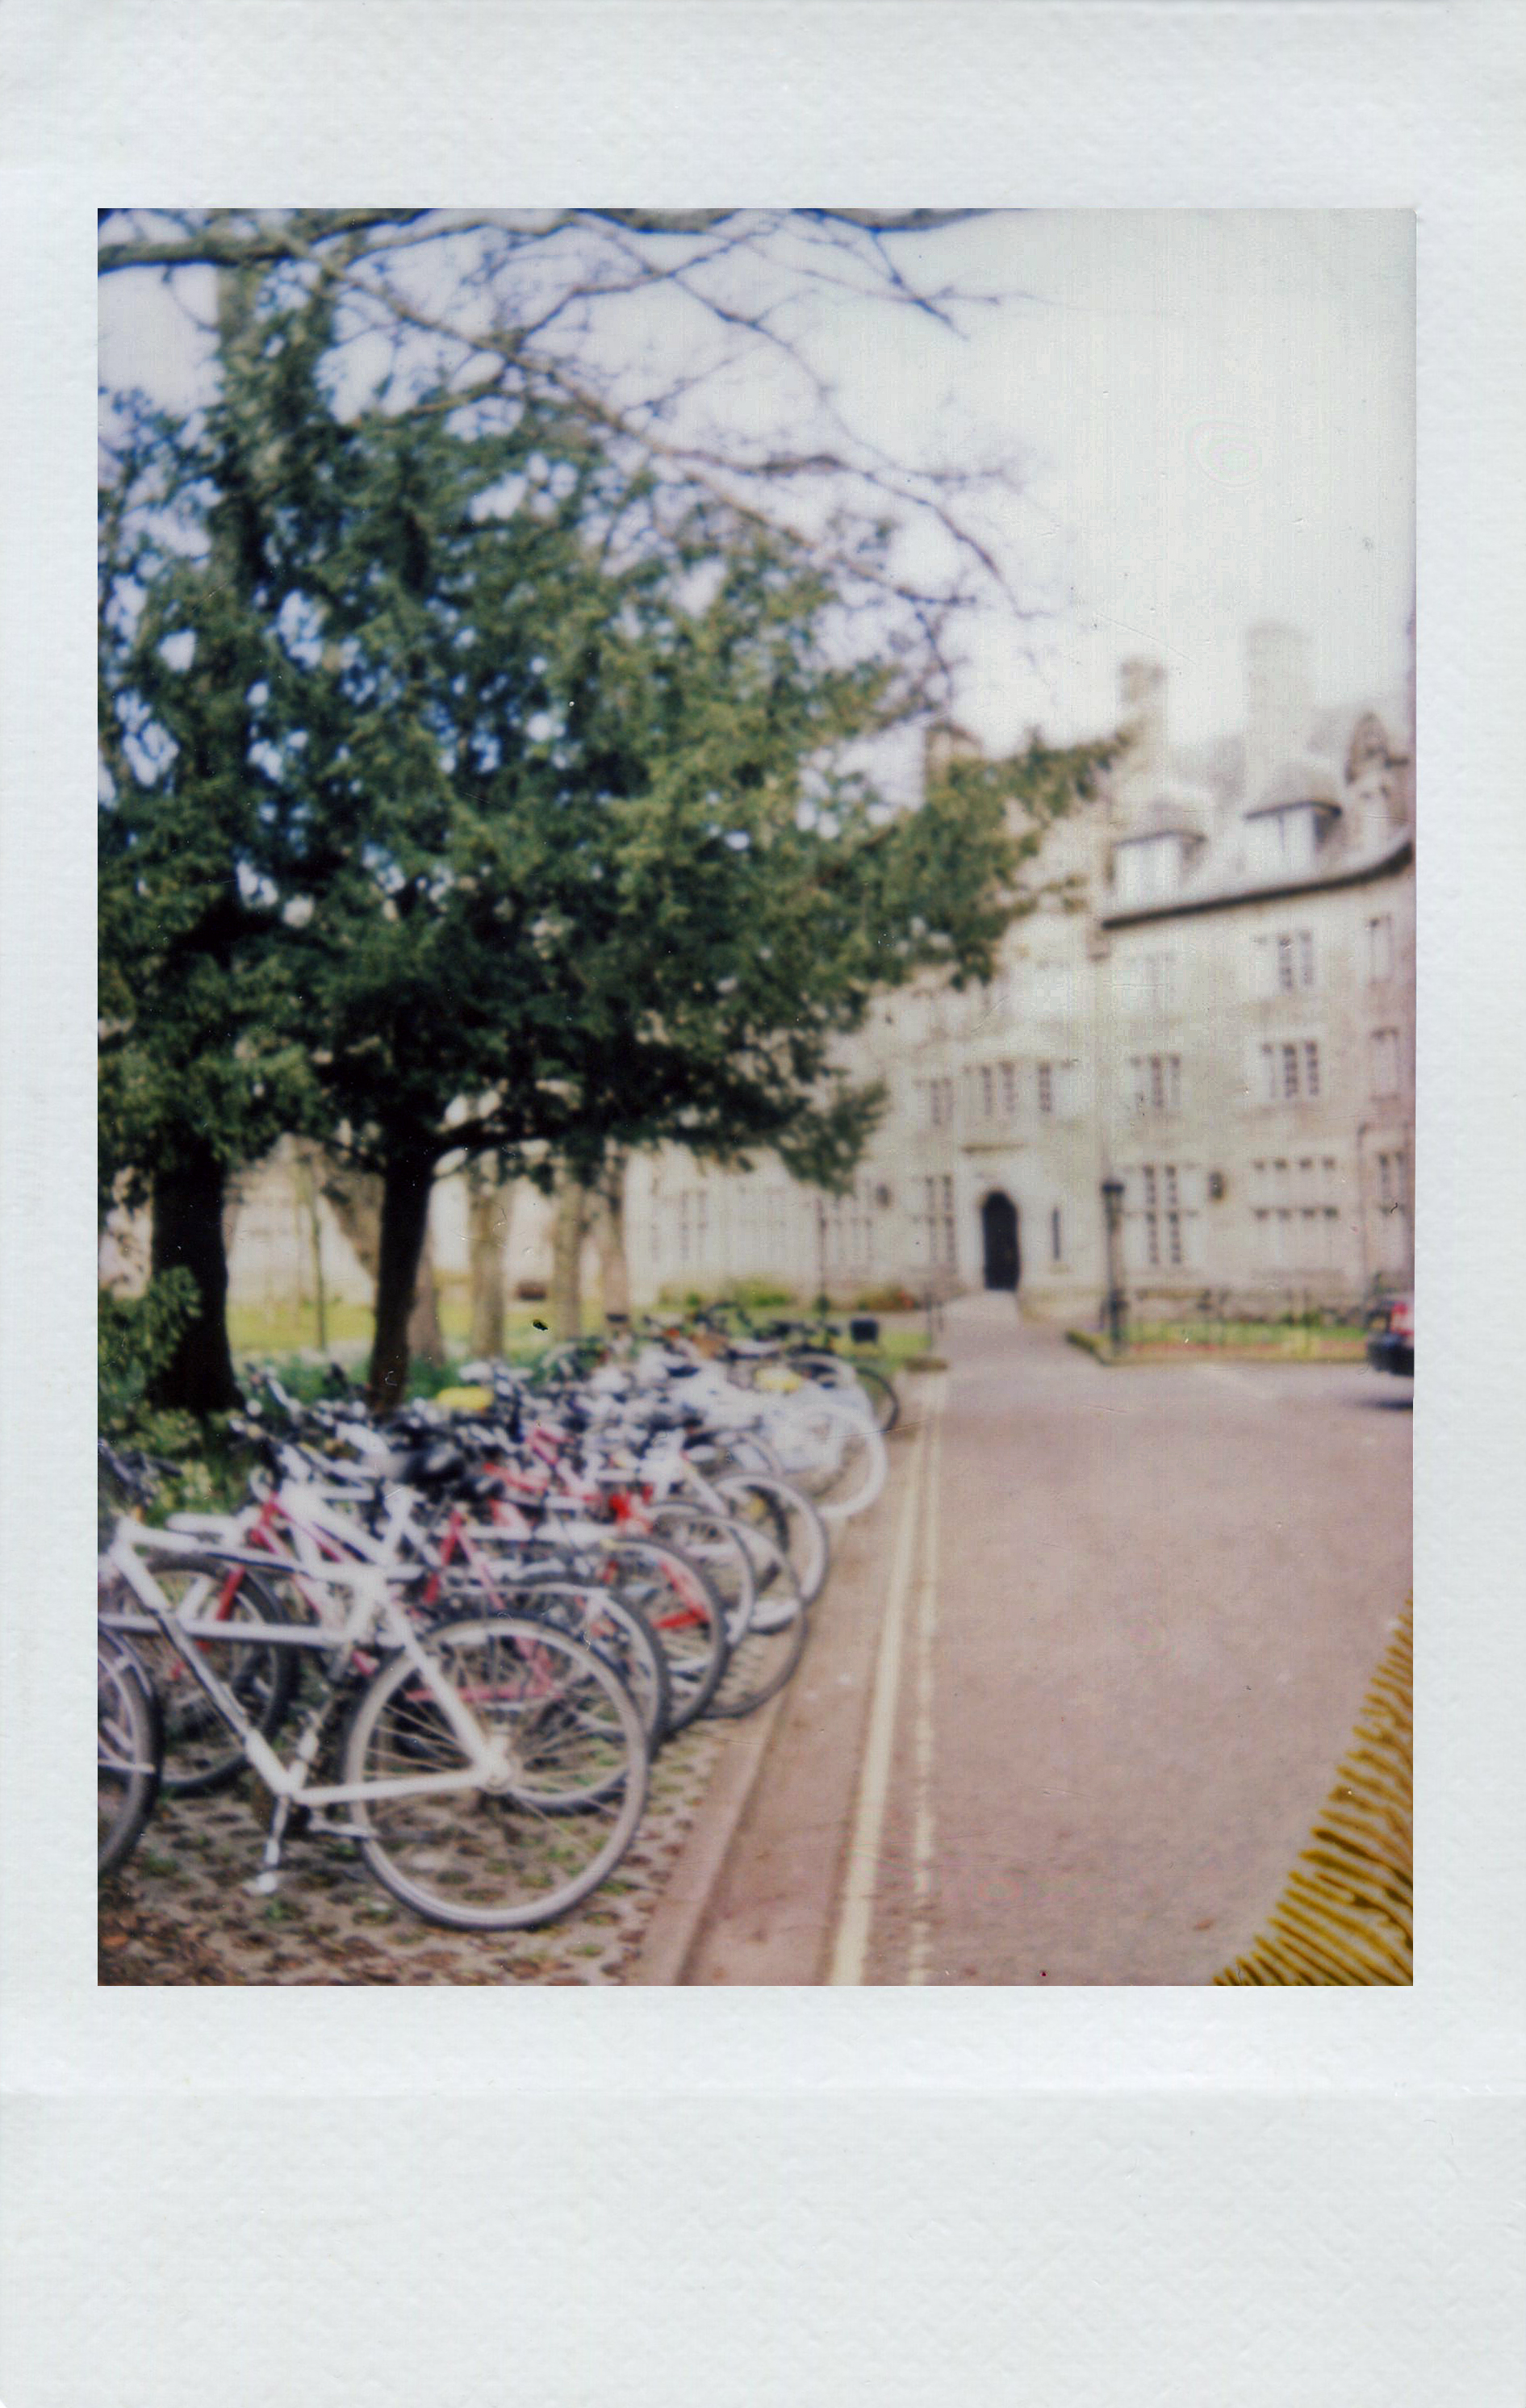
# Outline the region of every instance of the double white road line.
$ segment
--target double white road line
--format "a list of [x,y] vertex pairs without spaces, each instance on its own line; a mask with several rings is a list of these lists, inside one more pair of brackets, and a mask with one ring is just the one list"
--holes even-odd
[[[867,1736],[828,1980],[833,1985],[863,1984],[879,1880],[904,1666],[910,1651],[914,1683],[912,1754],[912,1932],[905,1981],[917,1984],[929,1979],[936,1836],[932,1797],[934,1649],[937,1631],[937,1570],[941,1455],[946,1374],[927,1374],[922,1393],[926,1403],[897,1529]],[[908,1612],[915,1582],[910,1648],[907,1644]]]

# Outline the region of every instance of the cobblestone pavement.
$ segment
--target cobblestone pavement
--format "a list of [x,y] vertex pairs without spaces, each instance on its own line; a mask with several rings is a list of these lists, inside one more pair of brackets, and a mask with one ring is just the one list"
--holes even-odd
[[248,1775],[237,1790],[217,1798],[162,1800],[132,1859],[100,1895],[98,1979],[108,1985],[481,1985],[517,1982],[556,1985],[619,1984],[626,1978],[672,1865],[735,1727],[701,1722],[668,1744],[654,1762],[649,1802],[634,1844],[613,1875],[575,1914],[541,1929],[493,1937],[454,1933],[422,1921],[386,1895],[367,1872],[352,1844],[333,1838],[291,1839],[282,1889],[273,1898],[255,1897],[246,1885],[257,1869],[270,1799]]

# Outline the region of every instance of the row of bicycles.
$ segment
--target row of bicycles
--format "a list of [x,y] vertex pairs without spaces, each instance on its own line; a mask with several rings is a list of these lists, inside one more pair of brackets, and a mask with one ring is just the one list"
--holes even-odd
[[161,1798],[209,1796],[252,1772],[271,1796],[267,1836],[250,1886],[266,1894],[281,1885],[286,1840],[298,1829],[350,1842],[379,1885],[424,1919],[477,1933],[528,1928],[567,1914],[615,1870],[640,1828],[655,1752],[701,1716],[742,1716],[776,1694],[798,1667],[829,1572],[834,1534],[881,1495],[895,1391],[797,1327],[744,1335],[711,1317],[549,1355],[532,1375],[499,1363],[469,1367],[451,1398],[375,1419],[337,1374],[332,1395],[301,1403],[270,1373],[255,1379],[233,1432],[249,1455],[248,1493],[227,1512],[155,1514],[156,1466],[102,1444],[103,1541],[98,1578],[98,1834],[103,1874],[126,1862]]

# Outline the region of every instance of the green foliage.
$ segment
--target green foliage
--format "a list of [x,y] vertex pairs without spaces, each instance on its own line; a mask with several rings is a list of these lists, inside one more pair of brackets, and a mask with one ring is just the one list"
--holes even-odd
[[[248,1462],[229,1435],[225,1419],[150,1407],[145,1398],[196,1310],[196,1290],[189,1273],[178,1270],[159,1275],[140,1297],[125,1299],[102,1291],[98,1298],[98,1429],[114,1445],[151,1455],[164,1467],[151,1517],[159,1521],[173,1511],[227,1509],[241,1499],[246,1488]],[[103,1495],[101,1506],[108,1521],[122,1500]]]
[[[959,983],[989,975],[1040,833],[1087,784],[1101,752],[1029,750],[1008,764],[954,763],[914,810],[889,809],[859,763],[921,704],[910,675],[853,652],[844,593],[884,570],[885,533],[869,531],[829,575],[810,549],[714,497],[636,468],[589,417],[527,395],[511,406],[445,389],[335,408],[332,307],[323,285],[266,288],[247,270],[220,280],[221,397],[204,415],[177,424],[126,403],[114,413],[102,511],[102,1151],[106,1193],[138,1197],[198,1143],[230,1168],[299,1129],[417,1197],[442,1158],[490,1151],[505,1168],[548,1179],[556,1161],[591,1182],[612,1149],[676,1140],[721,1163],[776,1149],[799,1175],[841,1193],[883,1104],[832,1075],[834,1040],[860,1025],[874,992],[932,968]],[[411,1281],[408,1235],[383,1246],[377,1350],[395,1342]]]
[[734,1279],[726,1283],[721,1293],[722,1300],[735,1304],[747,1313],[788,1310],[798,1303],[796,1292],[773,1280],[762,1276]]
[[166,1454],[194,1440],[197,1430],[192,1415],[150,1414],[144,1400],[152,1381],[169,1358],[196,1309],[195,1286],[186,1271],[170,1271],[154,1280],[140,1297],[126,1299],[103,1291],[98,1297],[98,1423],[103,1437]]

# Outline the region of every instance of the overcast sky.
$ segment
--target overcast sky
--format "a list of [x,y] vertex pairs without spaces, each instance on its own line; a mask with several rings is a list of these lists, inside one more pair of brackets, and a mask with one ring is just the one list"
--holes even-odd
[[[976,635],[961,714],[988,743],[1014,740],[1035,720],[1058,738],[1102,731],[1114,723],[1118,662],[1132,652],[1155,652],[1169,666],[1173,734],[1188,740],[1234,729],[1242,717],[1244,629],[1260,617],[1289,621],[1309,632],[1319,699],[1354,702],[1404,688],[1413,558],[1413,220],[1405,212],[1001,212],[927,239],[918,265],[930,283],[962,283],[1011,296],[967,318],[962,339],[923,317],[838,302],[811,311],[811,343],[840,386],[848,415],[905,455],[1012,452],[1024,468],[1023,494],[1003,507],[994,533],[1013,583],[1036,614],[1018,625],[991,619]],[[106,287],[102,363],[107,375],[187,399],[195,384],[184,319],[136,276]]]
[[984,316],[966,343],[879,344],[857,370],[864,390],[903,378],[895,410],[907,421],[962,411],[976,436],[1005,430],[1027,465],[1028,498],[1010,511],[1006,550],[1020,584],[1053,614],[1015,637],[993,627],[982,642],[969,711],[980,734],[1000,739],[1037,716],[1055,734],[1085,733],[1108,723],[1120,658],[1144,650],[1168,664],[1173,732],[1188,740],[1232,729],[1241,718],[1243,630],[1257,618],[1285,619],[1309,632],[1317,695],[1332,702],[1404,689],[1413,578],[1413,219],[1402,212],[1079,212],[1003,214],[941,238],[970,276],[1020,287],[1029,297]]

